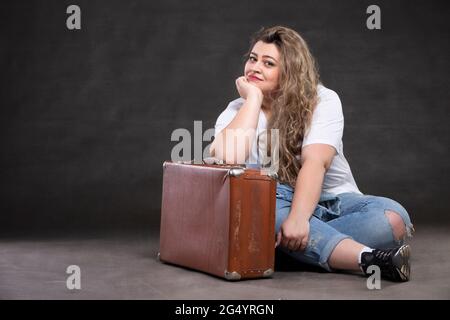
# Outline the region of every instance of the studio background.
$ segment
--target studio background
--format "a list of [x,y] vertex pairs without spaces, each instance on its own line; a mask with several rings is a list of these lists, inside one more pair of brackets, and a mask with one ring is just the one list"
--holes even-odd
[[[238,96],[234,80],[243,73],[243,55],[248,48],[250,35],[263,26],[284,25],[295,29],[305,38],[318,62],[323,85],[339,93],[345,116],[344,151],[360,189],[363,193],[391,197],[405,206],[416,224],[449,224],[449,108],[450,94],[448,85],[449,55],[449,3],[444,1],[361,1],[357,0],[283,1],[260,2],[250,1],[17,1],[7,0],[0,3],[1,116],[0,235],[59,234],[121,230],[146,230],[157,233],[159,227],[162,181],[162,163],[170,158],[172,148],[179,142],[171,142],[171,133],[178,128],[185,128],[194,133],[194,120],[203,120],[203,130],[213,127],[217,116]],[[381,30],[368,30],[366,9],[371,3],[381,7]],[[81,8],[81,30],[68,30],[66,8],[75,3]]]

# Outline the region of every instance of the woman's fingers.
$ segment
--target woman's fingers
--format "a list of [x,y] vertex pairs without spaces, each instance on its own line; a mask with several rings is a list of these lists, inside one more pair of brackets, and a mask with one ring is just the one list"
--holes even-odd
[[295,251],[303,251],[307,248],[309,235],[309,221],[303,222],[295,220],[286,219],[281,226],[280,230],[282,236],[281,243],[284,248],[285,246],[288,250]]
[[296,239],[295,244],[293,251],[297,251],[301,250],[301,244],[302,242],[298,240],[297,241]]
[[[307,238],[304,238],[300,240],[298,239],[292,239],[284,238],[281,240],[281,244],[284,248],[285,247],[291,251],[304,251],[306,248],[308,243]],[[278,239],[277,242],[278,244]]]
[[246,86],[246,80],[244,76],[242,76],[236,79],[236,87],[239,93],[242,98],[246,99],[247,95],[247,89],[245,88]]
[[292,239],[290,240],[289,241],[287,247],[290,251],[298,251],[298,250],[300,246],[301,242],[296,239]]
[[300,251],[304,251],[307,247],[308,243],[308,238],[306,237],[304,237],[301,242],[299,247]]
[[240,82],[244,82],[246,80],[244,76],[240,76],[242,77],[237,78],[236,82],[239,83]]
[[290,251],[294,251],[295,245],[295,240],[288,240],[287,246],[286,246]]
[[275,248],[280,245],[280,244],[282,240],[282,234],[280,230],[277,234],[275,246]]

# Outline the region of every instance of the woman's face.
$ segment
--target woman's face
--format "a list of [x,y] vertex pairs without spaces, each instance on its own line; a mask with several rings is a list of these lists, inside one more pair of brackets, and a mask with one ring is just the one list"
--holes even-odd
[[277,88],[280,69],[280,54],[278,49],[274,43],[265,43],[262,41],[258,41],[254,46],[245,65],[244,75],[249,82],[260,88],[264,95],[266,95]]

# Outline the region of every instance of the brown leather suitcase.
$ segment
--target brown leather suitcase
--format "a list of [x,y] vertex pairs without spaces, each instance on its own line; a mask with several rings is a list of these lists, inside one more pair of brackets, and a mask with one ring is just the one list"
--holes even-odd
[[276,180],[272,174],[264,174],[258,169],[223,165],[185,164],[166,161],[163,165],[163,186],[162,197],[159,260],[212,274],[230,280],[264,277],[272,275],[274,268],[275,240],[275,228]]

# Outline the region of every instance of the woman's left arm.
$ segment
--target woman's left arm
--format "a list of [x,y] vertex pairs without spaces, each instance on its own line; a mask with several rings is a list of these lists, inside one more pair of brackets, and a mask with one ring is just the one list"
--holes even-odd
[[303,250],[307,247],[309,232],[309,220],[313,213],[319,201],[322,189],[323,180],[326,172],[329,168],[336,152],[335,148],[330,145],[324,144],[312,144],[302,148],[301,161],[301,168],[297,177],[295,189],[290,212],[288,217],[283,223],[277,237],[277,245],[280,244],[293,251],[299,250]]

